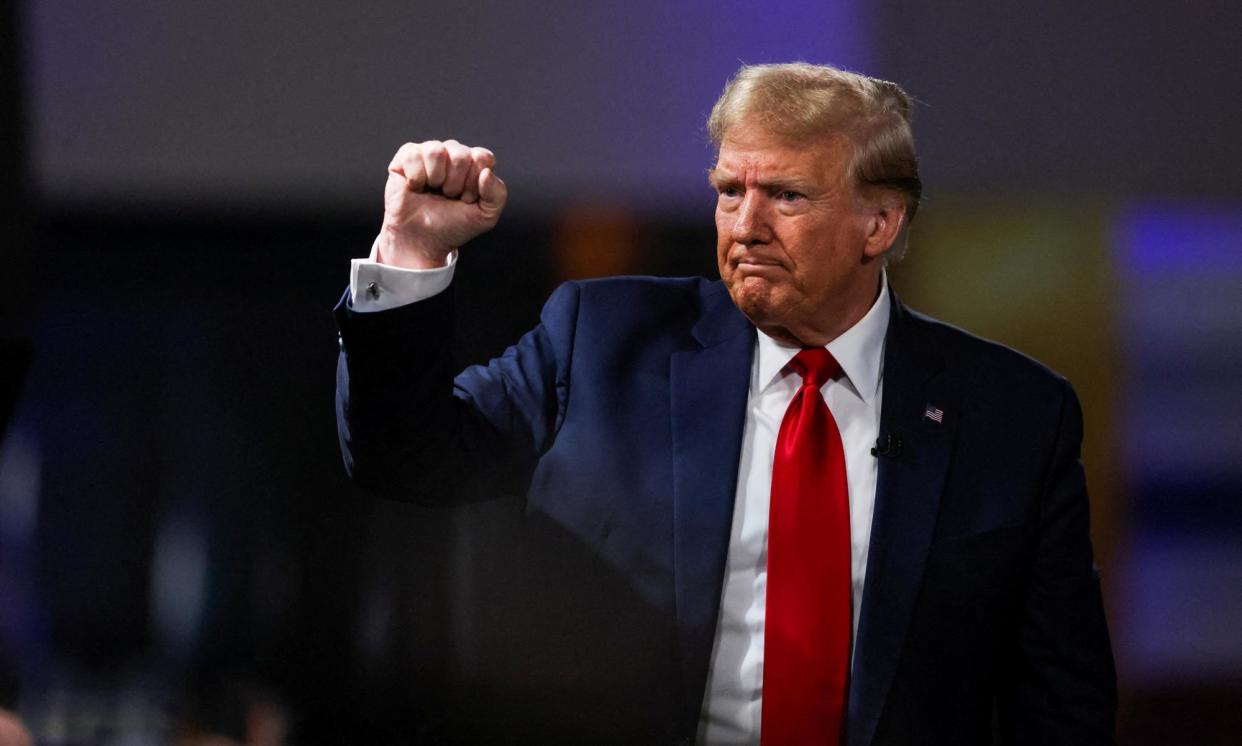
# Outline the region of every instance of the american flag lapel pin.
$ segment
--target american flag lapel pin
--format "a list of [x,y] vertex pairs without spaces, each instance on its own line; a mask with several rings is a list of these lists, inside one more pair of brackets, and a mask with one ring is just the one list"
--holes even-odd
[[924,418],[932,421],[938,424],[942,424],[944,414],[943,410],[930,404],[925,407]]

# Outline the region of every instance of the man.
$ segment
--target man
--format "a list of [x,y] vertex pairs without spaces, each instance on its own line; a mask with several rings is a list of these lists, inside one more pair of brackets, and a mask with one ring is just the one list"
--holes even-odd
[[383,495],[427,502],[455,502],[500,493],[520,493],[532,524],[571,561],[538,564],[571,602],[532,616],[530,650],[509,651],[527,666],[530,692],[510,698],[495,731],[510,740],[799,744],[1110,743],[1115,705],[1114,672],[1088,534],[1088,506],[1080,463],[1081,415],[1067,382],[1021,355],[909,311],[887,286],[883,266],[902,241],[921,194],[906,97],[897,85],[826,67],[794,64],[742,68],[726,88],[708,123],[718,154],[714,170],[720,280],[632,278],[567,284],[550,298],[539,326],[498,359],[451,378],[448,287],[457,248],[495,225],[507,197],[490,152],[451,141],[404,146],[390,165],[384,225],[369,262],[355,261],[350,292],[338,307],[343,353],[338,372],[338,413],[345,460],[356,482]]

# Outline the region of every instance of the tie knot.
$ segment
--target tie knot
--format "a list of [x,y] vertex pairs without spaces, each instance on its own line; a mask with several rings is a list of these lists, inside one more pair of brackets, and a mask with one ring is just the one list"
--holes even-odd
[[836,377],[841,371],[840,365],[831,354],[824,348],[804,349],[796,355],[790,363],[790,367],[802,377],[804,385],[811,385],[818,389],[826,382]]

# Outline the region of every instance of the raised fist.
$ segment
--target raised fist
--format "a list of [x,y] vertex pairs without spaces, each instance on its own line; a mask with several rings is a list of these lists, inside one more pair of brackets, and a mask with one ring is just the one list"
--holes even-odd
[[377,244],[377,259],[380,263],[420,269],[444,266],[447,256],[468,241],[495,226],[507,200],[507,187],[494,173],[495,155],[485,148],[465,146],[455,140],[406,143],[399,149],[388,168],[384,221]]

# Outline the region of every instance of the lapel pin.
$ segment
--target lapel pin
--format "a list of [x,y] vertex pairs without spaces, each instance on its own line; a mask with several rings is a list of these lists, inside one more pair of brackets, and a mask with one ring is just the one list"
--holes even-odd
[[932,421],[941,424],[943,420],[944,412],[939,408],[929,404],[926,407],[924,414],[924,418]]

